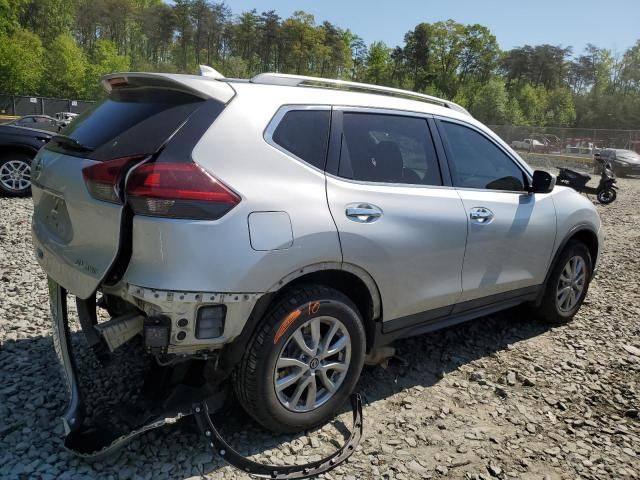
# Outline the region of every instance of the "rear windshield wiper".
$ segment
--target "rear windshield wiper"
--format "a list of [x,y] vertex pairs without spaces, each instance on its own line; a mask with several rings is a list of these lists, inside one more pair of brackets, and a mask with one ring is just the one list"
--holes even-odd
[[85,152],[90,152],[94,150],[94,148],[85,145],[79,142],[75,139],[66,135],[56,134],[51,139],[51,141],[55,142],[65,147],[75,150]]

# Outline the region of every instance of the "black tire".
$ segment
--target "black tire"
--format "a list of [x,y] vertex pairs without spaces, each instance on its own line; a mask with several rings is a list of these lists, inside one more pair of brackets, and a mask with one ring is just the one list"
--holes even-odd
[[[330,288],[318,285],[307,285],[287,292],[261,321],[248,345],[240,364],[235,370],[233,380],[235,392],[242,406],[254,419],[266,428],[274,432],[289,433],[310,429],[325,423],[334,417],[351,393],[357,382],[363,366],[366,347],[366,337],[360,312],[350,299],[340,292]],[[281,353],[289,340],[297,330],[311,320],[322,316],[330,316],[339,320],[348,332],[351,343],[351,358],[342,382],[329,399],[316,408],[306,412],[296,412],[285,407],[280,401],[274,384],[276,363]]]
[[[0,155],[0,194],[11,197],[25,197],[31,195],[31,166],[32,156],[23,152],[8,152]],[[19,164],[27,165],[25,172],[29,175],[28,185],[24,188],[14,188],[11,186],[16,184],[13,181],[7,177],[7,173],[15,171],[14,165]]]
[[608,188],[597,191],[597,196],[598,202],[604,205],[607,205],[611,203],[616,200],[617,194],[616,190],[612,188]]
[[[537,309],[539,316],[544,320],[553,324],[562,324],[570,322],[581,306],[586,296],[593,272],[592,261],[590,253],[588,249],[582,242],[576,241],[570,241],[559,256],[546,285],[544,294],[541,302]],[[564,310],[559,307],[557,297],[560,284],[560,278],[568,263],[575,257],[580,257],[584,261],[585,269],[585,275],[584,286],[575,303],[571,309]]]

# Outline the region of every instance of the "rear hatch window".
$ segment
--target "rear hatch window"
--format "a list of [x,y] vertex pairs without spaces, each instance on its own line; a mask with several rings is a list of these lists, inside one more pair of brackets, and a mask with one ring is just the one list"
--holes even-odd
[[98,161],[105,161],[117,158],[155,153],[165,141],[202,103],[202,99],[186,93],[164,89],[144,88],[125,89],[112,90],[109,97],[90,110],[81,115],[46,146],[48,150]]

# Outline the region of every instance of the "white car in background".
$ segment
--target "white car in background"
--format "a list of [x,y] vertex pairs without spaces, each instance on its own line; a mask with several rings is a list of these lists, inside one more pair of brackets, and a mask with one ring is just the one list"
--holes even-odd
[[511,142],[511,148],[518,150],[525,150],[530,151],[541,150],[544,146],[544,144],[537,140],[528,138],[521,141],[516,140],[516,141]]
[[79,114],[70,112],[59,112],[55,114],[55,118],[58,120],[59,124],[63,127],[65,127],[75,119]]

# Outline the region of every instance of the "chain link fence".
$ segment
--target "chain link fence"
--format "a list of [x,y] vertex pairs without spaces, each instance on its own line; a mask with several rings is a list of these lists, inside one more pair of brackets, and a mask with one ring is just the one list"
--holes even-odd
[[489,127],[505,141],[517,149],[540,153],[550,153],[574,155],[592,155],[597,149],[606,148],[614,148],[634,150],[640,153],[640,130],[622,130],[544,127],[517,126],[507,125],[490,125]]
[[554,167],[566,167],[587,170],[591,170],[595,168],[593,156],[599,149],[608,148],[629,149],[640,153],[640,130],[622,130],[524,126],[504,125],[490,125],[489,127],[505,141],[521,154],[524,159],[533,166]]
[[42,97],[35,97],[6,95],[0,94],[0,119],[4,118],[7,119],[28,115],[46,115],[53,116],[57,113],[62,112],[82,113],[96,103],[91,101]]

